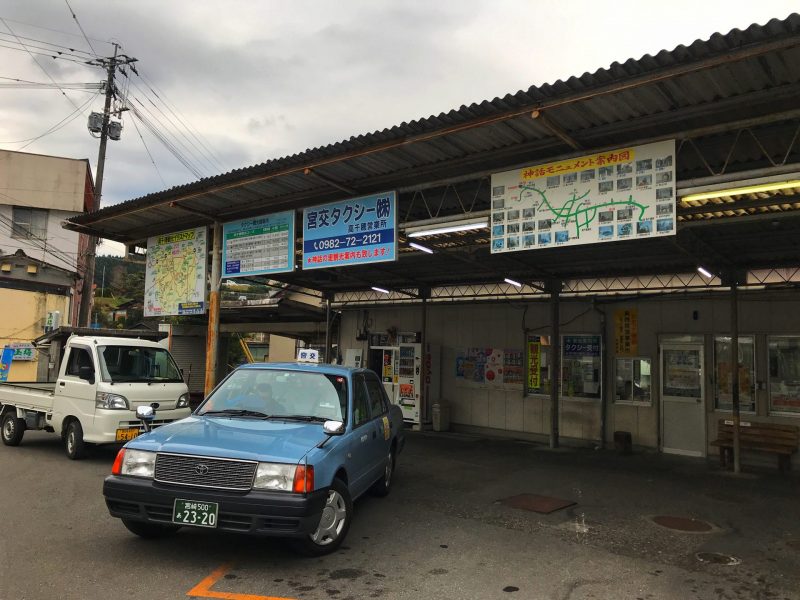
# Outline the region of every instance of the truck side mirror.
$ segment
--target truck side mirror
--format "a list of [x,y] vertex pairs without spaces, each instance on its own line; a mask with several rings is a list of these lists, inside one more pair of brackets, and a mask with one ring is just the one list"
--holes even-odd
[[78,374],[79,378],[87,381],[90,383],[94,383],[94,371],[93,367],[89,366],[81,366],[78,370]]

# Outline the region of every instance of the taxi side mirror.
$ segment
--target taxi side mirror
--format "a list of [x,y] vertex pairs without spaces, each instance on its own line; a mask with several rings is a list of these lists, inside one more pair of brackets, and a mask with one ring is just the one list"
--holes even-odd
[[150,423],[155,419],[155,409],[151,406],[138,406],[136,410],[136,414],[137,418],[141,420],[144,426],[146,433],[150,431],[151,427]]
[[329,435],[342,435],[345,431],[345,427],[343,422],[339,421],[330,420],[324,422],[323,427],[324,432]]

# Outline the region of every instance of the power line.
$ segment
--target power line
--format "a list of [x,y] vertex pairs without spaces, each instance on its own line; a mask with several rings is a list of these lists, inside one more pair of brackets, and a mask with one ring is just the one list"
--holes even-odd
[[151,161],[162,183],[162,185],[164,188],[168,187],[160,171],[157,166],[136,122],[136,119],[131,119],[131,121],[134,125],[134,126]]
[[74,11],[70,5],[69,0],[65,0],[67,6],[74,20],[81,32],[84,38],[87,42],[94,56],[97,57],[97,54],[89,39],[79,21]]
[[[43,30],[54,32],[73,37],[81,37],[80,35],[56,29],[46,27],[22,21],[12,19],[8,18],[0,17],[2,20]],[[113,43],[105,40],[101,40],[96,38],[91,38],[93,41],[110,45],[113,45]]]
[[[82,65],[86,64],[86,60],[76,60],[66,56],[50,54],[50,53],[33,50],[33,51],[23,45],[23,47],[19,48],[14,46],[10,46],[0,43],[0,47],[28,53],[33,57],[34,55],[39,56],[45,56],[57,60],[63,60]],[[4,41],[11,41],[9,40],[1,40]]]
[[[19,40],[12,39],[4,39],[1,41],[10,42],[18,42],[20,40],[26,40],[30,42],[35,42],[35,44],[26,44],[30,47],[36,48],[50,53],[55,52],[59,54],[65,54],[80,59],[87,60],[95,57],[89,52],[56,44],[43,40],[22,36],[16,36],[4,32],[0,32],[0,36],[4,38],[18,38]],[[80,56],[74,53],[83,54],[87,56]],[[49,49],[47,46],[53,46]],[[38,45],[39,44],[44,44],[44,46]]]
[[41,134],[37,136],[23,140],[15,141],[10,141],[0,142],[4,144],[10,144],[23,143],[28,142],[17,151],[20,151],[36,141],[62,128],[71,122],[76,118],[82,114],[83,109],[96,99],[100,95],[97,92],[93,97],[89,98],[82,106],[77,108],[64,118]]

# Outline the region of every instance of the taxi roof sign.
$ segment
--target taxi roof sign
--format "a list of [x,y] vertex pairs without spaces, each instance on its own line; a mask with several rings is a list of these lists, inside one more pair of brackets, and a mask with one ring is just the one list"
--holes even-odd
[[317,350],[309,349],[299,349],[297,357],[297,362],[308,363],[313,363],[317,364],[320,362],[319,353]]

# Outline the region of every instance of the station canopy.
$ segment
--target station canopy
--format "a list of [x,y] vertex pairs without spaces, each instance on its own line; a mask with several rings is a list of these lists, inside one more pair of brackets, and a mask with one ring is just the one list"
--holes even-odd
[[[130,244],[143,245],[146,237],[212,224],[392,190],[398,191],[399,260],[379,264],[305,270],[271,276],[269,280],[330,295],[341,301],[377,286],[393,292],[387,299],[413,298],[424,290],[447,289],[439,298],[468,288],[474,296],[495,294],[506,277],[520,282],[533,294],[548,280],[574,281],[655,277],[660,288],[674,286],[673,274],[693,274],[700,264],[714,273],[790,269],[800,267],[800,80],[800,15],[789,18],[730,32],[603,69],[415,121],[155,193],[69,219],[66,228]],[[676,140],[676,235],[648,239],[491,254],[489,229],[429,236],[416,240],[435,251],[431,255],[409,247],[408,228],[489,217],[492,173],[657,141]],[[591,283],[584,283],[585,292],[600,289]]]

